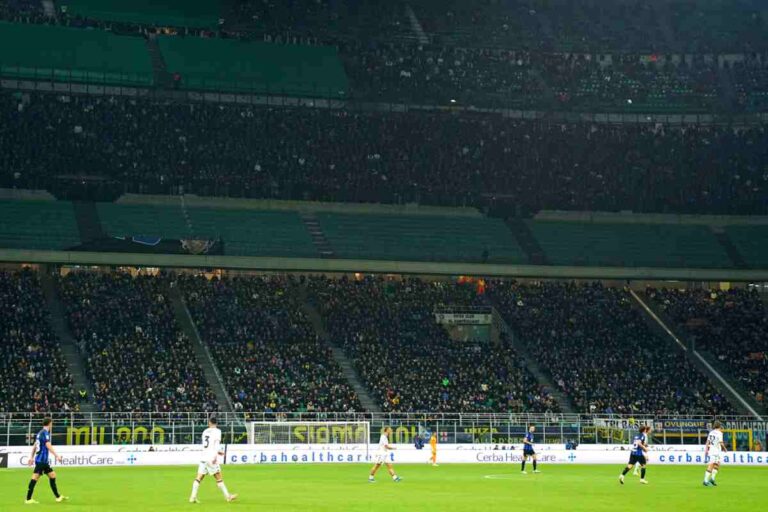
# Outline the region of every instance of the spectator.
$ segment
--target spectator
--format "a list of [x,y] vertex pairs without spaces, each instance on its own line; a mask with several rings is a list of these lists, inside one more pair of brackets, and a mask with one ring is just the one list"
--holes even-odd
[[600,283],[584,284],[545,282],[530,285],[496,280],[489,285],[489,293],[513,328],[524,337],[525,342],[537,348],[538,361],[581,412],[616,414],[725,414],[735,412],[731,406],[684,357],[653,334],[633,307],[628,293],[620,289],[603,287]]
[[164,278],[141,275],[134,277],[127,273],[71,272],[60,281],[60,288],[67,310],[70,328],[87,360],[87,370],[95,389],[95,400],[102,411],[200,412],[217,410],[215,398],[196,360],[189,341],[180,331],[163,290]]

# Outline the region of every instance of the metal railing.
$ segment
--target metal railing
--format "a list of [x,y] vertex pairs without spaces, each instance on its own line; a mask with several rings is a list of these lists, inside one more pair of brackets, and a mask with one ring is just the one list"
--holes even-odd
[[[247,443],[247,421],[297,422],[302,421],[369,421],[371,425],[371,442],[376,442],[383,426],[393,426],[395,442],[410,443],[425,430],[437,432],[444,443],[481,443],[508,444],[519,443],[529,425],[537,426],[537,442],[545,444],[583,443],[594,444],[621,444],[629,442],[631,434],[642,424],[654,426],[653,443],[658,444],[702,444],[715,418],[711,416],[656,416],[646,415],[634,417],[612,415],[500,413],[496,414],[476,413],[268,413],[260,412],[238,413],[223,412],[216,415],[226,443]],[[84,445],[101,444],[191,444],[199,441],[199,435],[207,426],[207,418],[214,413],[198,412],[138,413],[134,412],[95,413],[52,413],[54,444]],[[30,445],[40,428],[43,413],[0,413],[0,446]],[[768,422],[760,422],[746,416],[719,417],[726,429],[748,433],[750,441],[754,438],[762,443],[768,432]]]

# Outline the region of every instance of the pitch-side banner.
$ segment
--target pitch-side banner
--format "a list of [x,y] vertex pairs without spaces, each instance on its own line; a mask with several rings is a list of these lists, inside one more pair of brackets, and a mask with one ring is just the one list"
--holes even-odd
[[[56,467],[115,466],[138,466],[185,465],[196,466],[201,460],[200,446],[194,445],[125,446],[62,446],[56,447],[58,453],[63,456],[63,462],[52,464]],[[377,446],[350,445],[243,445],[227,445],[223,464],[251,465],[256,464],[313,464],[372,463]],[[523,451],[495,449],[495,445],[457,445],[446,444],[438,446],[438,463],[518,464],[521,460]],[[597,449],[593,446],[582,445],[576,450],[552,449],[538,449],[539,462],[551,464],[611,464],[620,465],[627,462],[629,452],[624,449]],[[672,450],[653,450],[649,452],[649,464],[705,464],[703,447],[677,447]],[[411,445],[401,445],[387,455],[387,460],[395,464],[412,463],[426,463],[431,454],[429,449],[417,450]],[[739,465],[768,466],[768,452],[736,452],[725,454],[721,461],[726,464]],[[10,468],[20,468],[29,467],[30,446],[0,448],[0,458]]]

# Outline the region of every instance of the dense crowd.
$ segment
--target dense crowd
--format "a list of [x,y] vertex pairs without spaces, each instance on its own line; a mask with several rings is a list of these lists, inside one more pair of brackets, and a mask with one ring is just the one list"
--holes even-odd
[[587,0],[578,2],[564,0],[411,0],[411,4],[423,28],[431,38],[448,45],[517,48],[534,48],[601,52],[608,48],[618,52],[672,52],[697,53],[752,51],[766,47],[765,27],[767,22],[762,0],[740,0],[728,3],[726,8],[721,0],[673,0],[665,2],[644,2],[636,0]]
[[355,365],[358,372],[383,411],[400,412],[432,411],[447,412],[540,412],[558,410],[557,404],[537,383],[517,353],[506,343],[495,345],[486,340],[452,340],[445,329],[435,321],[435,308],[442,306],[467,306],[484,304],[473,288],[450,283],[415,280],[392,281],[372,277],[359,280],[318,278],[310,278],[309,287],[323,314],[331,337],[342,346]]
[[188,306],[202,336],[210,350],[237,410],[265,412],[289,412],[360,411],[361,407],[355,393],[346,381],[329,348],[318,337],[303,310],[299,290],[299,282],[291,277],[249,277],[209,280],[201,276],[181,278],[180,284],[183,288]]
[[97,405],[104,411],[150,411],[155,412],[212,411],[217,409],[216,400],[195,357],[190,342],[180,330],[174,318],[173,310],[164,290],[165,279],[151,276],[132,276],[127,273],[72,272],[60,280],[61,295],[67,309],[69,325],[82,353],[87,357],[87,373],[93,383]]
[[697,290],[649,289],[647,293],[690,337],[697,349],[707,351],[714,355],[733,377],[739,380],[759,402],[766,403],[768,395],[768,310],[757,291],[739,288],[728,290]]
[[768,176],[764,164],[768,150],[768,133],[764,127],[620,125],[585,123],[563,124],[512,119],[487,114],[353,112],[306,108],[268,108],[240,105],[162,103],[121,98],[0,94],[0,186],[56,189],[55,175],[99,176],[119,182],[123,191],[150,193],[184,192],[211,195],[365,202],[477,205],[497,194],[527,210],[547,209],[740,214],[765,214],[768,210]]
[[0,0],[0,20],[23,23],[46,23],[53,22],[43,12],[42,2],[39,0]]
[[600,283],[584,284],[545,282],[534,284],[520,284],[512,282],[491,282],[489,293],[511,325],[536,352],[538,363],[551,374],[553,382],[570,397],[581,412],[629,414],[645,413],[656,414],[721,414],[734,412],[731,405],[708,383],[707,379],[667,342],[658,338],[645,323],[640,313],[632,307],[630,294],[621,289],[603,287]]
[[77,406],[72,381],[58,343],[49,326],[45,302],[36,273],[29,271],[0,271],[0,340],[0,411],[31,411],[43,413],[76,410]]

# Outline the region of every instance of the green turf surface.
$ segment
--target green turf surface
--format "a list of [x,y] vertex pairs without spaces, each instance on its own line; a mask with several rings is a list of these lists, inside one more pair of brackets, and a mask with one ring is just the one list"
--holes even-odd
[[41,504],[34,507],[22,505],[29,476],[28,470],[0,470],[0,511],[59,508],[69,511],[129,511],[221,510],[228,509],[274,511],[493,511],[497,510],[596,511],[640,510],[645,511],[765,511],[768,471],[764,468],[724,467],[718,477],[718,488],[702,488],[703,467],[694,466],[651,467],[648,473],[649,485],[642,485],[630,474],[624,487],[616,479],[621,468],[612,466],[541,466],[542,474],[521,475],[517,465],[444,465],[436,468],[426,465],[401,465],[396,468],[403,481],[395,484],[382,469],[375,484],[366,483],[368,466],[355,465],[253,466],[224,466],[224,476],[230,491],[240,493],[240,500],[226,504],[211,477],[207,477],[200,489],[201,505],[190,505],[187,501],[196,467],[62,468],[58,473],[59,490],[72,499],[64,504],[55,504],[45,476],[34,494]]

